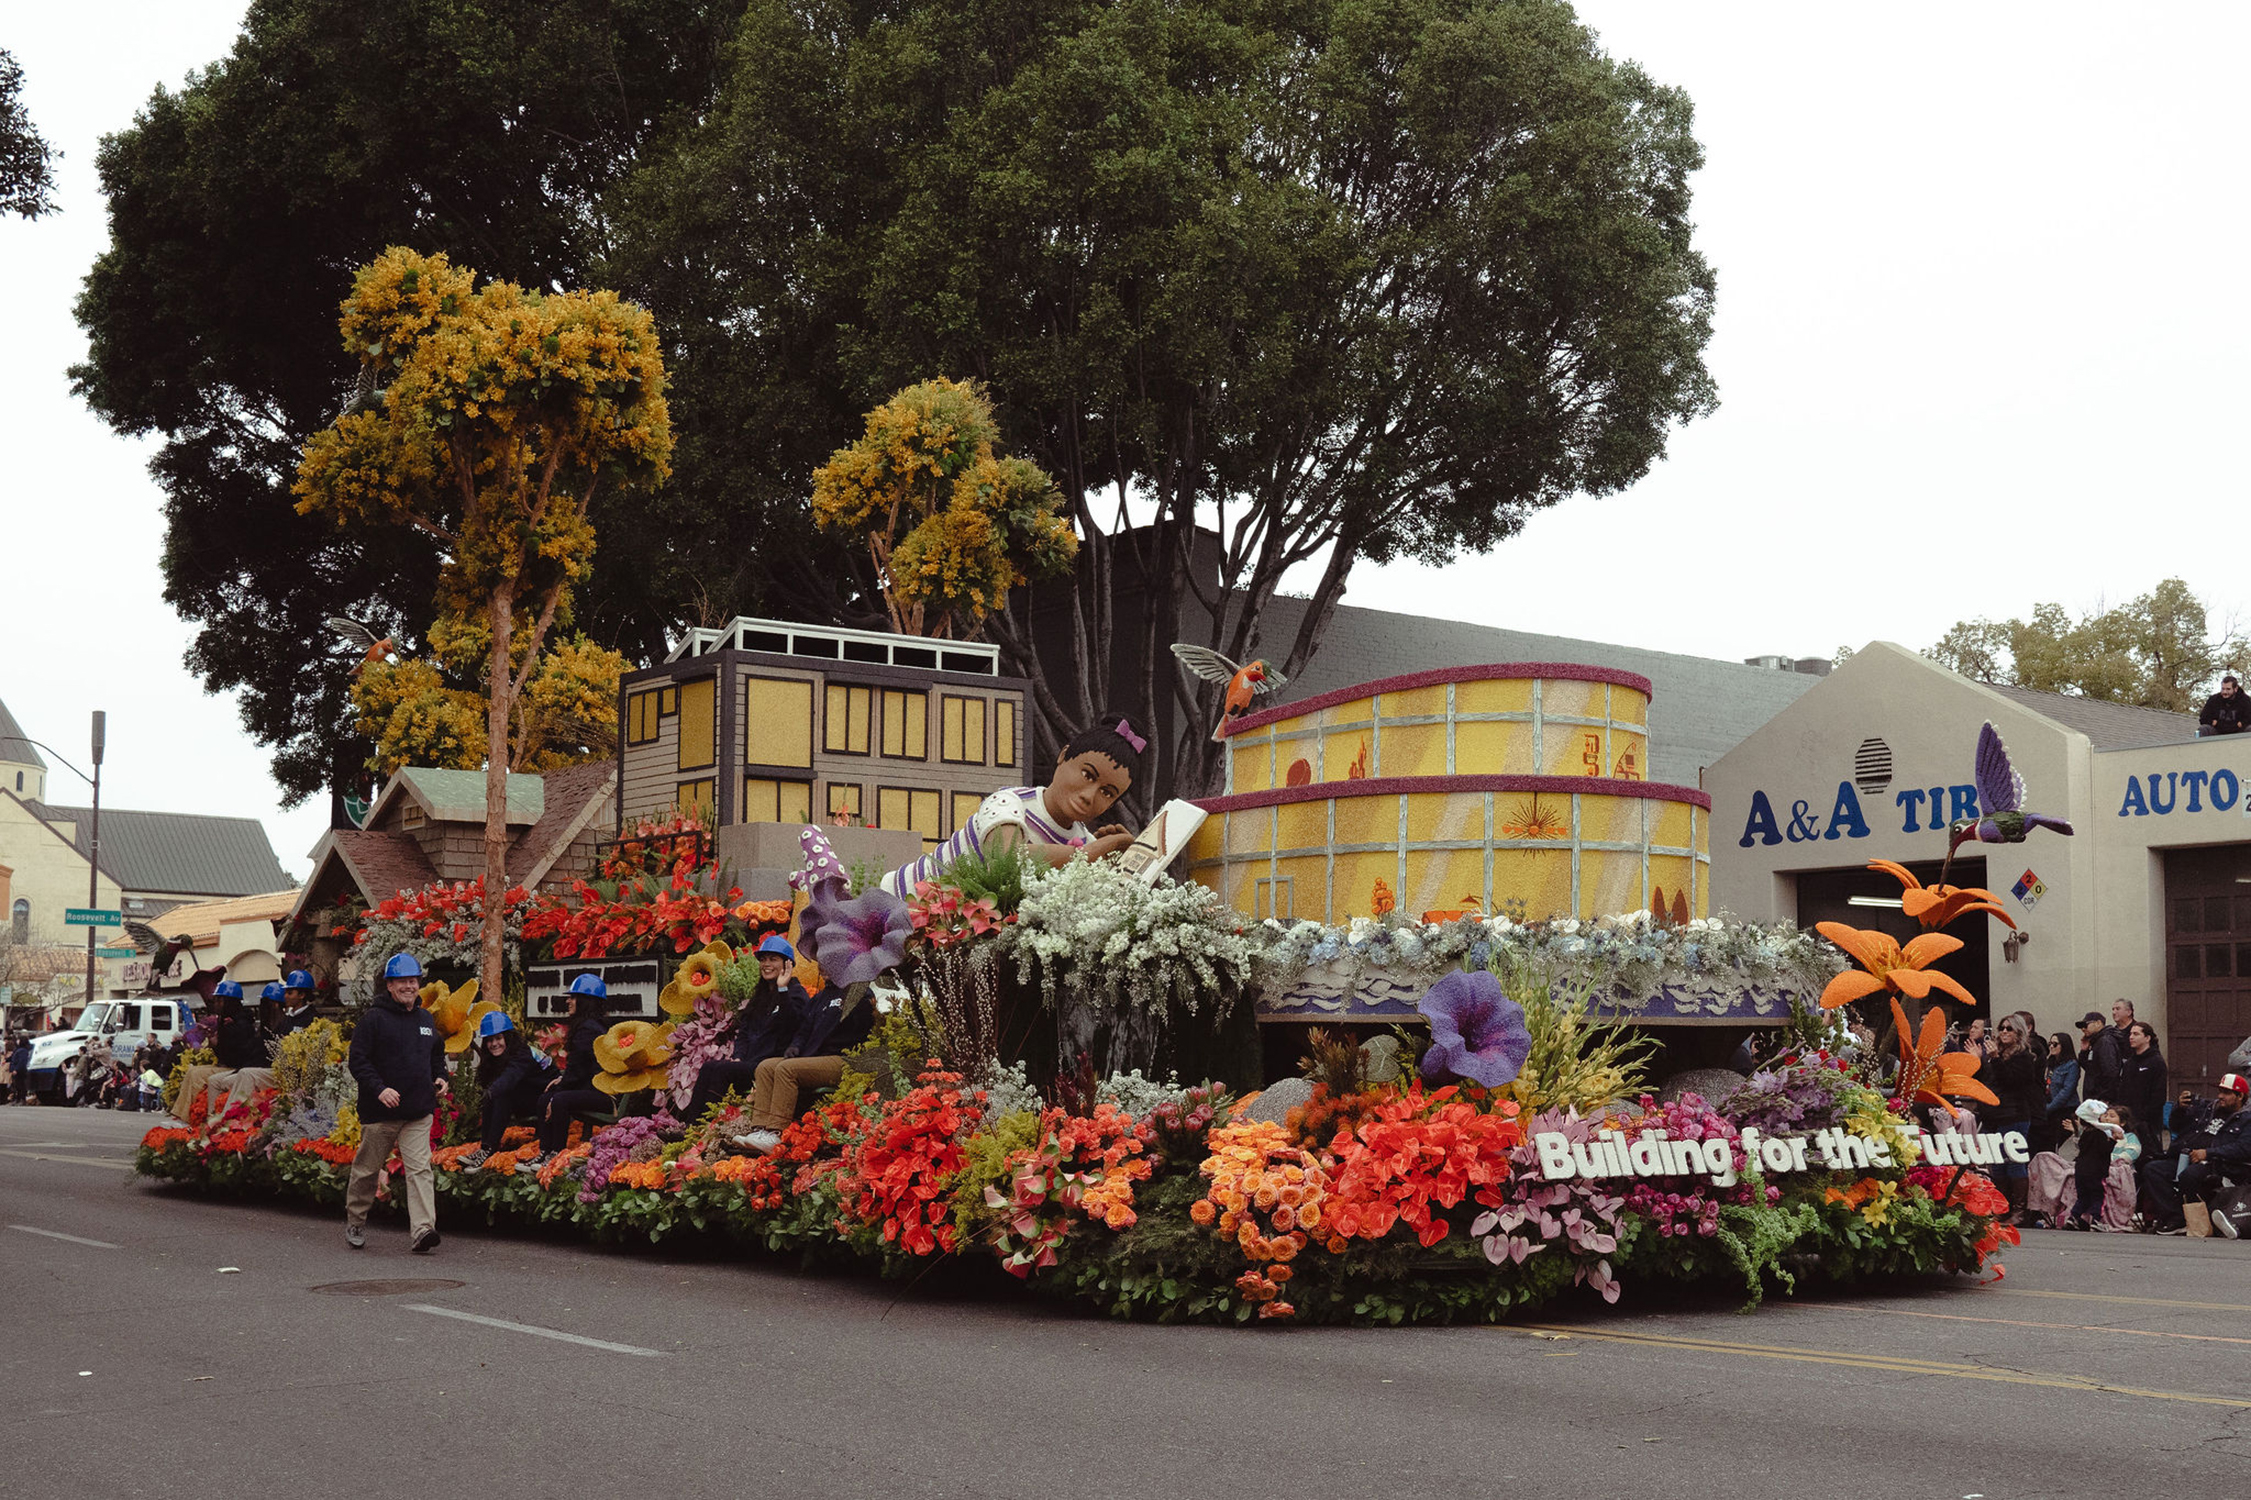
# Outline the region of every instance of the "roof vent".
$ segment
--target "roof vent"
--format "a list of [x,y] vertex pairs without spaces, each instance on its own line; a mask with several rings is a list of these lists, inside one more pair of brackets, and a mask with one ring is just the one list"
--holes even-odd
[[1893,755],[1888,745],[1882,738],[1868,738],[1859,745],[1854,758],[1854,783],[1862,794],[1873,796],[1887,789],[1893,777]]

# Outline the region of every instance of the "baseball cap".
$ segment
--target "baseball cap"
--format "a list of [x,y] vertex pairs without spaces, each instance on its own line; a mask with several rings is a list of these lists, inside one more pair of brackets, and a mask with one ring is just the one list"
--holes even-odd
[[2108,1025],[2108,1018],[2098,1011],[2089,1011],[2079,1020],[2078,1026],[2083,1027],[2091,1023]]
[[2218,1087],[2236,1094],[2240,1097],[2251,1097],[2251,1080],[2247,1080],[2242,1074],[2230,1072],[2222,1075],[2218,1082]]

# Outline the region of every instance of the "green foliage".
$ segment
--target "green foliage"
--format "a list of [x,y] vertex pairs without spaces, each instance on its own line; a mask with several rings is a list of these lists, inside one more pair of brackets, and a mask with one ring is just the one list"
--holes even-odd
[[[739,5],[718,0],[529,0],[370,6],[346,0],[260,0],[227,55],[150,98],[97,156],[112,232],[76,307],[90,349],[71,377],[96,413],[122,433],[162,436],[152,467],[166,495],[165,600],[198,628],[188,663],[211,691],[240,692],[245,729],[275,752],[274,773],[288,798],[367,783],[348,694],[357,652],[341,648],[323,620],[340,610],[415,653],[440,565],[425,541],[393,533],[346,534],[294,510],[287,490],[297,451],[350,393],[353,362],[336,344],[334,318],[355,267],[394,243],[447,253],[521,285],[582,285],[615,229],[596,202],[670,118],[704,107]],[[716,589],[730,606],[763,601],[768,577],[805,572],[800,529],[787,525],[812,464],[836,442],[833,428],[799,444],[795,472],[773,477],[770,462],[731,475],[733,509],[709,506],[687,518],[672,498],[599,491],[592,518],[606,540],[579,614],[592,637],[638,656],[662,655],[665,630]],[[780,412],[755,442],[781,450],[805,416]]]
[[1036,868],[1033,859],[1021,843],[1012,842],[964,852],[940,871],[936,879],[961,891],[967,899],[990,899],[1003,915],[1014,915],[1024,901],[1026,877]]
[[0,212],[13,212],[28,220],[55,212],[53,164],[59,155],[38,133],[21,101],[22,71],[13,54],[0,49]]
[[1591,992],[1583,987],[1558,985],[1547,966],[1532,958],[1500,953],[1492,966],[1507,996],[1522,1006],[1532,1047],[1517,1078],[1498,1092],[1503,1097],[1515,1099],[1526,1111],[1573,1108],[1586,1111],[1639,1091],[1655,1041],[1619,1024],[1590,1020]]
[[1032,1111],[1015,1111],[989,1123],[964,1144],[964,1164],[953,1186],[953,1218],[963,1245],[974,1245],[996,1221],[1001,1212],[986,1203],[985,1191],[988,1186],[1007,1199],[1012,1174],[1009,1159],[1015,1152],[1031,1150],[1041,1138],[1040,1115]]
[[2195,713],[2225,670],[2241,671],[2251,658],[2251,642],[2231,626],[2218,635],[2212,630],[2207,606],[2177,577],[2122,605],[2073,618],[2060,603],[2038,603],[2029,619],[1990,620],[1982,617],[1958,622],[1924,655],[1974,680],[1996,682],[2178,712]]

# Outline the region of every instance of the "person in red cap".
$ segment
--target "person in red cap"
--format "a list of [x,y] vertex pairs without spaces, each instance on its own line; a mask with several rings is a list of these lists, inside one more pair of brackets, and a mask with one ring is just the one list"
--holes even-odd
[[2213,1213],[2210,1202],[2230,1183],[2251,1184],[2251,1111],[2244,1108],[2251,1095],[2251,1080],[2232,1072],[2221,1075],[2213,1117],[2203,1128],[2182,1138],[2179,1156],[2165,1156],[2146,1165],[2142,1183],[2153,1208],[2152,1218],[2162,1233],[2207,1237],[2215,1232],[2236,1239],[2251,1227],[2224,1213]]

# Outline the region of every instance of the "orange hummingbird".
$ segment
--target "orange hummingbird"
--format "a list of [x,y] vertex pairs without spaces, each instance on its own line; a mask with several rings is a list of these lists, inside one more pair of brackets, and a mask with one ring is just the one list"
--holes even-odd
[[1289,680],[1259,658],[1240,666],[1216,651],[1194,644],[1174,643],[1171,649],[1191,674],[1206,681],[1226,684],[1222,717],[1212,736],[1215,742],[1225,741],[1232,720],[1249,707],[1254,697],[1279,691]]

